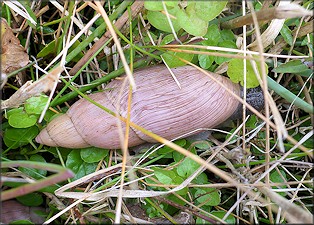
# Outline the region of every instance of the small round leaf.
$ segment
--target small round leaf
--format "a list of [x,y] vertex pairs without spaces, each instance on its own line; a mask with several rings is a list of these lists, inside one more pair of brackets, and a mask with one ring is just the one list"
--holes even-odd
[[13,113],[8,117],[8,121],[11,126],[15,128],[25,128],[30,127],[36,124],[37,120],[38,117],[34,115],[30,115],[23,111],[17,111]]
[[28,114],[41,114],[43,110],[47,103],[48,99],[48,97],[44,95],[40,95],[42,96],[32,97],[25,101],[27,102],[24,104],[25,110]]
[[103,159],[108,155],[109,151],[110,150],[104,149],[103,149],[95,147],[91,147],[87,148],[81,149],[80,153],[82,160],[88,163],[91,163],[98,162]]

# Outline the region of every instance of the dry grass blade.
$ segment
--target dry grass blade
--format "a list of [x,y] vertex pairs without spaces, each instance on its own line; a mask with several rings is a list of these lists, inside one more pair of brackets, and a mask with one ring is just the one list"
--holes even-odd
[[[66,182],[35,191],[43,199],[41,206],[53,210],[46,213],[45,224],[62,223],[96,224],[109,223],[175,223],[199,224],[203,223],[252,224],[310,223],[313,216],[311,212],[313,192],[312,164],[313,158],[313,101],[311,97],[313,90],[312,76],[297,70],[310,71],[314,64],[308,60],[313,56],[313,14],[311,1],[234,1],[226,3],[218,16],[210,21],[205,21],[211,9],[210,5],[221,1],[198,2],[156,1],[53,1],[28,3],[4,1],[2,17],[8,21],[21,51],[34,59],[32,63],[1,76],[7,80],[3,85],[4,100],[1,104],[2,109],[19,108],[5,111],[3,134],[4,152],[2,158],[14,162],[22,158],[56,164],[72,170],[76,176]],[[12,190],[22,182],[32,183],[49,176],[49,168],[34,168],[32,173],[19,168],[3,171],[3,191]],[[30,103],[21,106],[28,98],[50,90],[50,101],[45,106],[52,106],[39,125],[40,112],[28,110]],[[251,86],[252,77],[257,80],[259,100],[264,93],[265,109],[257,111],[250,102],[250,91],[240,86]],[[236,109],[242,112],[242,119],[227,121],[210,129],[204,124],[206,119],[224,120],[226,111]],[[213,83],[216,87],[203,92],[195,92],[202,88],[190,88],[185,95],[185,81],[181,79],[187,68],[192,70],[188,74],[191,79],[187,83],[192,87],[203,77],[206,84]],[[60,120],[54,124],[47,121],[63,112],[73,130],[77,131],[74,136],[65,125],[53,135],[51,130],[64,123]],[[33,138],[43,130],[51,137],[62,137],[54,143],[61,147],[50,147]],[[17,110],[23,110],[23,115],[33,115],[35,122],[28,127],[19,128],[12,122],[21,120]],[[201,37],[193,36],[188,28],[200,29],[203,21],[207,22],[206,34]],[[224,99],[220,91],[229,96],[220,104],[212,103],[207,97],[216,96],[219,100]],[[82,137],[83,145],[76,147],[77,141],[70,142],[71,137]],[[111,117],[113,121],[105,133],[101,129]],[[191,102],[183,99],[176,105],[177,96],[190,96]],[[238,78],[240,85],[231,83],[234,91],[225,84]],[[26,78],[22,82],[13,78],[18,72]],[[141,94],[141,87],[157,95]],[[178,112],[166,114],[173,104]],[[197,107],[188,108],[198,101],[204,104]],[[158,100],[161,104],[145,102],[150,99]],[[94,110],[100,114],[93,117],[88,113]],[[37,27],[31,25],[31,19],[37,19]],[[98,143],[87,141],[87,135],[89,140],[95,140],[100,136]],[[107,120],[101,120],[99,115],[107,115]],[[125,69],[127,77],[119,77]],[[187,65],[180,68],[171,68],[175,65]],[[213,112],[222,115],[222,119],[216,117]],[[234,78],[231,73],[232,66],[235,70]],[[196,126],[189,130],[190,122]],[[209,105],[207,109],[202,108],[205,103]],[[175,130],[182,127],[181,134]],[[84,134],[79,129],[90,131]],[[144,76],[139,80],[138,72]],[[160,93],[158,87],[165,87]],[[26,203],[34,203],[33,198]],[[161,74],[165,80],[156,76]],[[49,123],[55,125],[48,129]],[[177,118],[173,124],[171,118]]]
[[[256,13],[257,20],[260,22],[273,20],[280,19],[285,19],[306,16],[312,16],[313,12],[304,8],[296,3],[292,2],[285,1],[281,1],[279,5],[276,7],[263,9],[257,12]],[[253,18],[252,14],[249,14],[244,16],[225,22],[221,24],[222,28],[230,29],[235,28],[241,27],[245,25],[253,24]]]
[[22,4],[17,1],[3,1],[3,3],[7,5],[13,10],[20,15],[31,22],[34,25],[38,24],[34,20],[29,14]]
[[106,12],[100,2],[96,1],[95,2],[95,3],[97,6],[100,13],[104,19],[111,34],[116,45],[117,45],[117,49],[119,53],[127,76],[128,76],[130,84],[135,91],[136,89],[136,85],[130,69],[128,63],[127,65],[126,59],[123,52],[121,45],[119,41],[109,18]]
[[37,81],[34,82],[30,81],[27,82],[7,100],[1,102],[1,107],[2,109],[11,108],[17,107],[24,103],[26,100],[33,96],[35,96],[47,91],[53,90],[53,88],[63,70],[64,69],[60,66],[53,70],[45,76]]
[[313,216],[310,212],[306,211],[295,204],[294,204],[280,195],[276,193],[270,189],[266,187],[258,187],[259,190],[268,197],[279,206],[286,212],[286,217],[289,223],[293,223],[310,224],[313,222]]

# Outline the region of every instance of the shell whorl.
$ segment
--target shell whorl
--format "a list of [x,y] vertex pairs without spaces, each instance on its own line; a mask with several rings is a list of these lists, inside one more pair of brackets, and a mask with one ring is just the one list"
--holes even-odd
[[90,146],[81,136],[77,131],[72,122],[70,117],[66,114],[63,114],[55,118],[48,124],[46,128],[44,128],[36,138],[36,142],[50,146],[58,146],[70,148],[84,148]]
[[[131,110],[130,114],[132,122],[158,135],[168,139],[172,139],[200,128],[212,128],[220,124],[230,117],[238,108],[239,102],[221,86],[193,67],[187,66],[172,69],[181,86],[181,90],[177,85],[169,73],[165,66],[155,66],[143,69],[134,72],[134,78],[137,85],[137,90],[133,92]],[[37,142],[52,146],[51,143],[54,142],[54,146],[59,146],[73,148],[79,148],[92,146],[110,149],[120,148],[121,141],[119,137],[117,122],[118,119],[83,98],[71,106],[66,115],[69,121],[52,121],[48,125],[39,135],[36,139]],[[107,91],[89,95],[94,100],[124,117],[127,117],[128,86],[128,82],[125,78],[111,81],[106,87]],[[147,142],[157,142],[136,129],[131,128],[129,138],[129,147],[135,146]],[[240,86],[233,83],[227,78],[212,73],[210,74],[220,81],[239,97],[240,93]],[[54,135],[60,135],[57,131],[62,126],[70,126],[63,131],[60,131],[62,137],[55,138]],[[77,137],[72,138],[79,143],[73,143],[70,137],[70,131]],[[122,129],[126,128],[122,121]],[[47,138],[44,138],[47,134],[51,136]],[[122,85],[124,81],[127,85]],[[80,143],[77,139],[81,139]]]

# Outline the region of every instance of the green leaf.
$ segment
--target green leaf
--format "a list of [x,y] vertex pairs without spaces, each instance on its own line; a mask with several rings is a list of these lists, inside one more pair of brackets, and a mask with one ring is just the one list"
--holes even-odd
[[[224,211],[211,211],[213,212],[209,212],[213,215],[221,219],[223,219],[226,214],[226,212]],[[230,215],[224,220],[226,224],[236,224],[236,221],[234,216]],[[212,224],[198,217],[196,220],[196,224]]]
[[41,194],[34,192],[36,193],[32,193],[17,197],[16,198],[19,202],[23,204],[23,205],[36,207],[37,206],[41,205],[43,202],[43,198]]
[[217,45],[221,39],[221,36],[220,31],[217,25],[216,24],[212,24],[210,25],[209,26],[207,32],[204,36],[205,39],[206,37],[206,40],[202,41],[202,44],[206,46],[217,46]]
[[55,31],[55,30],[49,27],[45,26],[38,26],[37,29],[38,32],[42,32],[40,31],[42,30],[44,34],[51,34],[52,35]]
[[166,52],[161,55],[169,67],[172,68],[183,66],[187,64],[176,57],[182,58],[190,62],[191,62],[194,56],[194,54],[179,52],[173,52],[169,51],[167,52]]
[[26,100],[26,102],[24,106],[25,107],[25,111],[29,114],[41,114],[44,108],[48,101],[48,96],[44,95],[40,95],[42,96],[32,97]]
[[9,128],[5,129],[4,136],[3,140],[4,140],[5,145],[12,148],[13,149],[15,149],[19,147],[27,144],[31,141],[38,135],[39,131],[37,127],[35,126],[31,126],[33,127],[25,128]]
[[19,107],[19,108],[10,109],[5,115],[6,120],[7,119],[13,114],[23,112],[23,107]]
[[280,33],[286,42],[291,46],[293,45],[293,38],[291,32],[291,31],[287,25],[285,24],[283,24],[283,26],[280,31]]
[[[237,47],[234,41],[230,40],[224,40],[218,43],[219,48],[220,47],[236,49]],[[232,58],[217,56],[215,56],[215,62],[220,65],[221,64],[224,62],[232,60],[230,59]],[[224,52],[227,53],[234,54],[236,53],[230,52]]]
[[[240,82],[243,87],[244,72],[243,74],[244,66],[243,59],[234,58],[229,61],[228,67],[227,74],[231,80],[235,83],[236,83]],[[249,60],[246,60],[246,64],[247,88],[253,88],[258,86],[259,84],[252,66]],[[260,63],[257,62],[257,66],[260,74],[261,74]],[[266,63],[265,64],[265,70],[268,71],[268,67]]]
[[194,4],[189,4],[186,9],[187,10],[179,10],[176,15],[180,26],[188,33],[195,36],[202,36],[206,34],[207,32],[208,24],[209,23],[197,17],[197,13],[194,8]]
[[221,40],[225,41],[227,40],[231,41],[235,41],[236,39],[234,33],[229,29],[225,29],[220,31],[221,39]]
[[173,179],[176,175],[176,173],[170,170],[161,169],[156,167],[154,168],[153,168],[155,176],[156,176],[159,181],[163,184],[168,184],[168,185],[172,183]]
[[95,147],[91,147],[82,149],[81,148],[80,155],[82,159],[82,160],[88,163],[92,163],[101,161],[103,159],[108,155],[109,151],[110,150],[104,149],[103,149]]
[[[44,57],[50,54],[56,54],[56,50],[57,50],[55,46],[56,45],[56,39],[47,44],[37,55],[37,59],[38,58]],[[68,53],[69,53],[79,46],[81,44],[78,40],[73,43],[73,45],[69,48]],[[78,52],[80,53],[78,54],[74,57],[72,61],[75,62],[79,61],[84,55],[82,52]],[[61,41],[62,36],[61,38],[60,36],[57,40],[60,41]]]
[[204,172],[200,174],[194,179],[193,178],[193,183],[198,184],[208,184],[208,178],[207,176]]
[[274,72],[279,73],[288,73],[301,74],[309,76],[309,75],[314,72],[306,66],[306,65],[301,62],[301,60],[292,60],[286,63],[282,64],[279,66],[273,69]]
[[215,57],[213,56],[201,54],[199,54],[198,57],[199,62],[200,66],[204,69],[207,69],[213,64]]
[[[151,25],[160,30],[163,31],[171,33],[171,28],[168,22],[166,15],[158,11],[148,11],[147,16],[147,18]],[[170,16],[170,19],[172,23],[174,30],[177,32],[181,27],[178,22],[178,19],[175,19]],[[174,7],[173,9],[169,9],[168,12],[171,15],[175,17],[176,17],[177,12],[180,11],[179,7]]]
[[[147,10],[156,11],[160,11],[164,10],[163,6],[161,1],[152,1],[148,0],[150,1],[146,1],[144,2],[144,6]],[[167,9],[170,8],[174,7],[178,5],[178,1],[164,1],[164,2],[167,7]]]
[[[179,185],[183,183],[184,181],[184,179],[176,174],[174,175],[176,176],[172,177],[172,181],[171,184],[175,185]],[[182,196],[185,196],[188,192],[188,187],[185,187],[180,190],[175,192],[178,194]]]
[[[47,171],[46,170],[38,169],[29,168],[19,167],[19,170],[24,173],[31,177],[32,177],[37,180],[42,179],[47,175]],[[40,162],[44,162],[45,164],[46,160],[40,155],[36,154],[37,155],[32,155],[29,160],[31,161]]]
[[195,10],[197,17],[205,21],[210,21],[217,17],[222,11],[225,7],[228,2],[229,1],[196,1],[195,4]]
[[39,116],[31,115],[30,115],[23,111],[17,110],[15,111],[10,113],[10,116],[8,117],[8,121],[11,126],[15,128],[25,128],[30,127],[36,124],[38,117]]
[[[176,57],[178,57],[182,58],[190,62],[191,61],[192,61],[194,54],[193,54],[178,52],[167,51],[161,55],[167,64],[170,68],[174,68],[176,67],[183,66],[187,63],[182,62],[181,60]],[[170,43],[175,39],[173,34],[169,34],[164,37],[160,45],[165,45]]]
[[185,156],[182,154],[176,151],[174,151],[173,154],[173,158],[176,163],[182,160]]
[[83,161],[80,155],[80,150],[75,149],[77,150],[72,150],[69,154],[66,161],[66,167],[72,170],[75,174],[75,177],[71,179],[74,180],[76,180],[83,177],[88,174],[95,172],[95,171],[97,167],[97,163],[87,163]]
[[212,188],[196,188],[195,196],[196,200],[199,204],[203,204],[209,206],[215,206],[219,204],[221,200],[220,197],[219,193],[216,189]]
[[187,158],[184,159],[177,168],[177,172],[182,178],[186,178],[188,177],[196,171],[200,166],[200,164],[199,164],[193,160],[187,157]]
[[193,146],[195,146],[195,148],[204,150],[209,149],[212,145],[212,143],[208,141],[204,140],[205,141],[201,141],[197,143]]
[[[311,44],[311,49],[313,49],[313,38],[314,40],[313,36],[314,37],[313,33],[312,33],[307,36],[305,36],[300,45],[302,46],[306,46],[306,45],[310,46]],[[309,40],[308,38],[309,35]]]
[[256,115],[252,114],[254,115],[251,115],[249,119],[248,119],[246,123],[246,127],[249,128],[253,129],[257,127],[257,123],[258,121]]
[[[159,155],[161,155],[169,153],[174,151],[175,150],[167,146],[165,146],[161,148],[157,151],[158,156]],[[185,146],[186,144],[186,140],[184,139],[178,139],[180,140],[176,140],[172,143],[179,145],[181,147]]]
[[[283,170],[279,170],[279,172],[276,170],[275,170],[270,173],[270,180],[274,183],[283,183],[287,182],[287,179],[286,174]],[[282,196],[286,196],[288,194],[285,192],[276,192]],[[284,189],[288,186],[284,185],[280,185],[279,187],[280,189]],[[274,189],[279,189],[276,187],[271,187]]]

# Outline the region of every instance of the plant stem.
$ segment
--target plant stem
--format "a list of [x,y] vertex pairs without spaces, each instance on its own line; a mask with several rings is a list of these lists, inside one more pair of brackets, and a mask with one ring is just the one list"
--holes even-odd
[[276,92],[279,95],[285,99],[289,102],[294,104],[294,105],[308,113],[313,114],[314,114],[314,107],[303,100],[279,84],[271,78],[269,77],[267,77],[267,82],[269,86],[269,88]]

